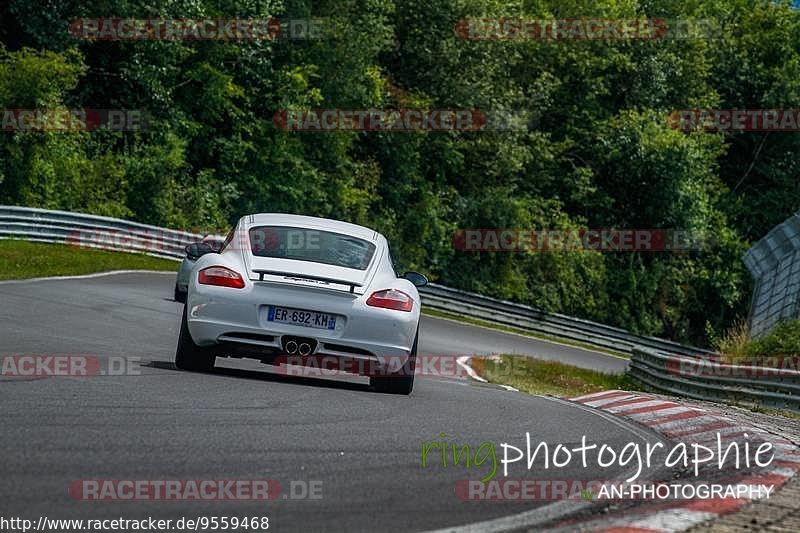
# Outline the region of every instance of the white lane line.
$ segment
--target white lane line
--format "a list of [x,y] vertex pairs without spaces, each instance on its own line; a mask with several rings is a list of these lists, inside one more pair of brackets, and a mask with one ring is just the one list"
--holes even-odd
[[473,379],[484,383],[488,383],[488,381],[482,377],[478,375],[470,365],[469,362],[471,356],[462,356],[457,359],[457,364],[466,371],[469,376]]
[[105,272],[82,275],[42,277],[17,280],[8,280],[0,281],[0,285],[9,284],[18,284],[43,281],[74,280],[97,278],[102,277],[121,274],[164,274],[173,276],[177,275],[177,271],[136,270],[117,270]]
[[[488,383],[488,381],[476,373],[471,366],[469,362],[472,356],[462,356],[457,359],[457,364],[463,368],[471,378],[479,382]],[[502,384],[496,384],[500,387],[510,392],[519,392],[519,390],[511,386]]]

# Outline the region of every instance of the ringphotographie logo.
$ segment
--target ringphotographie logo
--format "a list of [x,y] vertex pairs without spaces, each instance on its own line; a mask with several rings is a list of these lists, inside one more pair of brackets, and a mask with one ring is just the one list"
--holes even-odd
[[[458,469],[478,475],[455,482],[455,495],[463,501],[506,501],[587,499],[610,500],[656,500],[731,499],[769,497],[776,487],[766,469],[775,461],[777,446],[759,437],[752,438],[745,431],[740,438],[716,432],[714,443],[680,442],[631,442],[615,444],[590,441],[584,434],[578,443],[556,443],[533,439],[531,432],[525,432],[523,442],[515,443],[486,441],[476,445],[461,442],[441,432],[436,439],[421,442],[420,464],[423,470]],[[559,472],[577,467],[587,469],[625,468],[628,473],[617,479],[559,477]],[[687,474],[684,479],[650,480],[643,476],[648,472],[659,472],[663,468],[681,468]],[[513,467],[519,472],[537,472],[534,478],[521,478],[508,476]],[[746,482],[741,476],[766,471],[766,475],[751,477]],[[726,478],[719,478],[724,471]]]

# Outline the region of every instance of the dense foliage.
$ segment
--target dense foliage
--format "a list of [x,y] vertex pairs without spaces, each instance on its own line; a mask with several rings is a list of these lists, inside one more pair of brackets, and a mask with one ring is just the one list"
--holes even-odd
[[795,358],[800,357],[800,320],[788,320],[780,323],[772,330],[762,338],[758,339],[752,340],[745,344],[740,355],[764,357],[764,354],[785,356],[790,356]]
[[[686,133],[670,128],[666,117],[674,108],[800,108],[800,18],[788,3],[763,0],[321,0],[10,0],[0,6],[0,109],[79,108],[146,110],[149,120],[141,131],[49,132],[0,131],[0,202],[98,213],[172,227],[221,229],[246,212],[283,211],[338,218],[377,227],[393,242],[395,259],[405,267],[421,270],[442,283],[618,325],[640,332],[703,343],[745,313],[752,284],[740,258],[748,246],[800,206],[800,133]],[[456,228],[676,228],[699,235],[712,244],[702,251],[683,253],[465,253],[454,250],[451,239]],[[186,18],[217,17],[318,17],[326,21],[325,38],[222,41],[92,41],[75,39],[68,31],[69,22],[81,17]],[[482,41],[462,39],[453,31],[458,20],[471,17],[648,18],[710,20],[715,31],[691,38],[626,41]],[[481,109],[521,118],[526,127],[476,132],[285,132],[271,121],[276,109],[438,108]]]
[[[767,366],[777,366],[787,368],[796,368],[797,359],[800,355],[800,320],[787,319],[779,322],[775,327],[762,337],[755,339],[750,336],[747,325],[744,321],[738,322],[728,329],[722,337],[714,339],[712,343],[722,356],[723,362],[738,364],[759,364]],[[776,360],[775,357],[784,357],[786,360]],[[791,364],[795,367],[785,367]]]

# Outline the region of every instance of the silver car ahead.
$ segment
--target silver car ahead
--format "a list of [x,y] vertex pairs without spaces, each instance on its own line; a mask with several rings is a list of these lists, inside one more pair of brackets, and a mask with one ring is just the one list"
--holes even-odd
[[421,304],[417,287],[428,282],[421,274],[410,272],[399,278],[395,272],[385,237],[369,228],[335,220],[287,214],[259,214],[242,217],[219,248],[199,242],[189,251],[197,258],[189,274],[186,301],[175,360],[177,368],[198,371],[211,371],[217,357],[250,357],[269,364],[297,363],[320,358],[359,363],[346,368],[369,369],[370,383],[378,391],[409,395],[413,387]]
[[186,254],[182,261],[177,274],[174,290],[174,300],[178,302],[185,303],[191,271],[197,259],[201,256],[203,252],[208,250],[208,246],[210,246],[210,251],[219,251],[225,238],[214,235],[209,235],[203,238],[202,242],[193,243],[185,247]]

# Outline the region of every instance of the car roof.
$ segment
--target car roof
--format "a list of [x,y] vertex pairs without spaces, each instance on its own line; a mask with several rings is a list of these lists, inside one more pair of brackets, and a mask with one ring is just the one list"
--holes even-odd
[[378,241],[380,234],[374,230],[363,226],[337,220],[324,218],[282,213],[262,213],[243,217],[249,227],[262,226],[286,226],[315,229],[344,234],[356,237],[373,242]]

